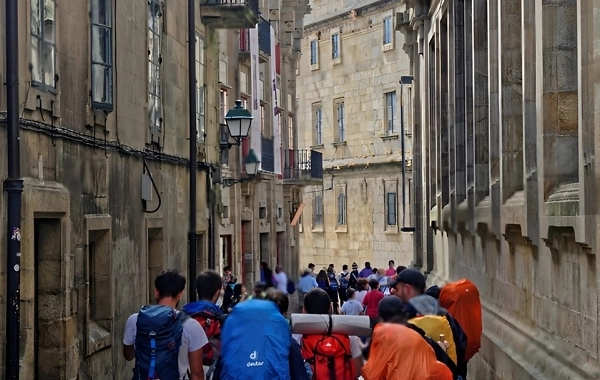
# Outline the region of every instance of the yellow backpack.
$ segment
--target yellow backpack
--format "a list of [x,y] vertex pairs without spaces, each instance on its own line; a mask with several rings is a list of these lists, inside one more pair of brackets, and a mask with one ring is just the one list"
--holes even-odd
[[409,320],[408,322],[422,329],[425,333],[425,334],[436,342],[440,341],[440,335],[444,334],[444,339],[448,344],[447,354],[452,359],[455,364],[457,363],[457,356],[456,347],[450,325],[448,321],[444,316],[429,315],[414,318]]

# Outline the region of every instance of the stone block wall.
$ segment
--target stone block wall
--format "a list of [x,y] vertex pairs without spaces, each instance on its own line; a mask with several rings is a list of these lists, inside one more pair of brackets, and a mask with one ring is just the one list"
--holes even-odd
[[[469,362],[471,379],[596,379],[600,373],[598,350],[598,263],[596,259],[598,232],[598,166],[594,153],[599,144],[597,92],[598,46],[598,7],[590,2],[562,1],[521,2],[510,0],[446,0],[433,3],[423,1],[411,2],[412,22],[401,30],[413,44],[412,69],[420,78],[414,85],[417,96],[415,112],[423,134],[416,135],[413,147],[416,156],[431,155],[415,163],[413,170],[422,174],[426,190],[414,214],[423,231],[415,235],[415,262],[422,262],[430,284],[441,284],[462,278],[473,280],[481,292],[484,330],[481,351]],[[461,85],[463,73],[473,73],[466,81],[465,94]],[[461,161],[466,159],[467,174],[463,175]],[[435,88],[441,96],[431,97],[429,91]],[[464,121],[466,130],[464,135],[459,127]],[[466,188],[466,198],[461,201],[462,190]],[[474,39],[463,40],[470,33]]]

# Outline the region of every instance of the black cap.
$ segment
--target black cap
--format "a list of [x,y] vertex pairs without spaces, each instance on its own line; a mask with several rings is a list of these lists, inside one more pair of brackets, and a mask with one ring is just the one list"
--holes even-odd
[[308,264],[308,268],[314,268],[315,266],[315,264],[311,262],[311,263]]
[[394,296],[387,296],[382,298],[378,306],[378,313],[381,318],[385,321],[389,321],[392,317],[402,315],[403,311],[404,304],[398,297]]
[[412,268],[404,269],[400,274],[397,275],[396,279],[388,283],[389,288],[394,287],[399,283],[407,284],[411,285],[417,289],[422,293],[425,291],[426,284],[424,275],[416,269]]

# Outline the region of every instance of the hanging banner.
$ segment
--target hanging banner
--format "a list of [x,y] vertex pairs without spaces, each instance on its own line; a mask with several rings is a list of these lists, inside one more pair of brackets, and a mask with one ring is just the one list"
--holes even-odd
[[[261,123],[261,110],[259,94],[259,69],[259,46],[258,23],[255,27],[249,30],[250,53],[251,57],[251,77],[252,99],[250,112],[251,112],[253,119],[251,126],[250,137],[250,148],[254,150],[255,153],[260,160],[262,156]],[[262,162],[259,166],[259,170],[262,169]]]
[[273,129],[273,144],[274,166],[274,172],[277,174],[282,174],[282,145],[280,117],[281,117],[279,105],[280,101],[278,98],[277,83],[276,64],[277,57],[275,53],[276,49],[275,33],[273,28],[271,25],[270,28],[271,56],[270,62],[271,66],[272,92],[273,106],[273,123],[272,121]]

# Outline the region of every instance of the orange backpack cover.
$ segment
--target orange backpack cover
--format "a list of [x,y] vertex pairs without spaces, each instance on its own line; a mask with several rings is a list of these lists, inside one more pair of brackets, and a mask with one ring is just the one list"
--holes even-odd
[[467,279],[460,280],[443,286],[440,292],[439,301],[440,305],[448,311],[458,322],[466,335],[468,340],[466,349],[465,360],[471,359],[480,349],[482,329],[482,310],[479,291],[473,282]]

